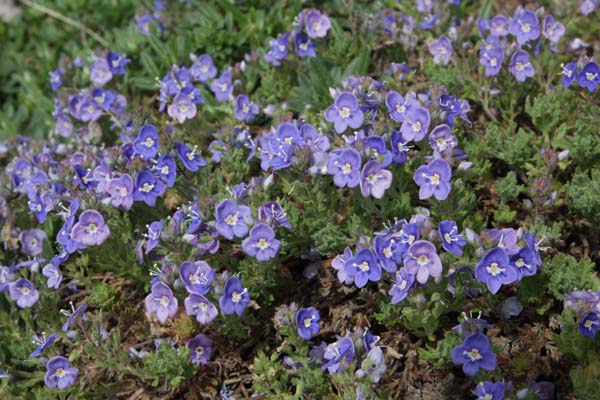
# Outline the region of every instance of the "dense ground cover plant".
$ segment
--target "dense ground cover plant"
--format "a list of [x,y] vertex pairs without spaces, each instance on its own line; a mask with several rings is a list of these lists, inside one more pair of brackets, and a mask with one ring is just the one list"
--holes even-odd
[[[1,296],[0,391],[7,398],[111,398],[452,398],[513,399],[598,398],[600,306],[598,202],[593,189],[600,184],[599,82],[596,2],[544,2],[527,4],[453,1],[377,2],[214,2],[174,1],[122,2],[95,14],[82,3],[25,2],[22,16],[1,26],[0,38],[21,38],[1,50],[8,61],[3,68],[0,158]],[[31,28],[25,22],[65,20],[68,27]],[[69,28],[86,38],[83,43],[66,39]],[[56,34],[40,44],[31,39],[52,31]],[[45,61],[34,66],[24,63],[29,56]]]

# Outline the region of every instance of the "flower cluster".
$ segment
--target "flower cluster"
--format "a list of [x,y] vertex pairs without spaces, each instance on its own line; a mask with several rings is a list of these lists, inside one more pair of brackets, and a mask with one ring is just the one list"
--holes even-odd
[[593,292],[591,291],[574,291],[565,295],[564,306],[575,311],[578,316],[580,332],[591,339],[594,339],[598,331],[600,331],[600,291]]

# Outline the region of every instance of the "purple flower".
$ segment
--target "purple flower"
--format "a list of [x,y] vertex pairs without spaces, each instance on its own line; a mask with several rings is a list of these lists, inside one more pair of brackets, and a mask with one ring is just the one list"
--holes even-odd
[[159,180],[149,171],[143,170],[136,176],[133,195],[133,201],[144,201],[149,207],[154,207],[156,203],[156,198],[162,195],[167,187]]
[[86,302],[81,303],[75,310],[72,302],[70,302],[71,309],[72,311],[70,312],[61,308],[60,313],[67,316],[67,318],[61,329],[62,332],[67,332],[72,324],[77,318],[82,317],[85,321],[87,317],[84,314],[87,309],[88,305]]
[[270,48],[265,56],[265,60],[270,63],[274,66],[278,66],[281,64],[281,60],[285,59],[287,57],[289,49],[288,44],[289,32],[285,32],[276,39],[272,39],[270,42]]
[[441,154],[451,154],[453,149],[458,145],[458,141],[455,136],[451,135],[451,130],[449,126],[445,124],[441,124],[443,125],[436,126],[432,131],[429,136],[429,143],[432,148],[436,151]]
[[34,336],[34,341],[32,342],[38,346],[28,357],[34,358],[38,357],[50,346],[55,342],[58,337],[57,333],[52,333],[46,338],[44,333],[42,333],[42,337]]
[[46,367],[47,371],[44,378],[45,383],[48,388],[53,389],[58,388],[63,390],[74,384],[77,379],[78,373],[78,369],[72,366],[67,358],[61,356],[57,356],[52,358],[47,362]]
[[565,28],[564,25],[557,21],[555,19],[552,15],[547,15],[543,22],[542,34],[553,44],[558,44],[558,43],[565,32]]
[[392,153],[388,150],[385,142],[382,136],[373,135],[368,137],[364,141],[364,146],[363,150],[367,157],[378,162],[384,168],[388,166],[392,163]]
[[523,235],[528,248],[531,250],[533,257],[533,264],[537,267],[538,267],[542,265],[542,261],[541,256],[538,245],[540,244],[536,242],[536,236],[528,232],[525,232]]
[[168,317],[173,317],[177,314],[178,308],[178,300],[173,295],[172,290],[164,283],[159,281],[152,284],[151,292],[145,299],[146,310],[148,314],[155,314],[160,323],[164,323]]
[[527,77],[533,77],[535,73],[534,69],[532,65],[529,61],[529,55],[526,51],[522,50],[518,50],[512,55],[510,64],[509,68],[510,72],[514,75],[519,82],[524,82]]
[[588,62],[584,67],[577,76],[577,80],[579,85],[586,88],[591,94],[600,83],[600,68],[597,64],[593,62]]
[[51,262],[44,267],[42,271],[43,275],[48,278],[47,281],[47,287],[50,288],[58,289],[62,280],[62,274],[60,270],[59,266]]
[[241,317],[250,302],[250,297],[247,289],[243,287],[241,281],[235,277],[230,277],[225,284],[222,295],[219,300],[219,304],[221,309],[225,315],[231,315],[235,313]]
[[91,98],[87,96],[78,95],[74,95],[69,97],[69,111],[72,116],[78,120],[82,122],[86,122],[95,121],[102,115],[102,108]]
[[499,72],[502,66],[504,58],[504,51],[502,47],[490,45],[486,44],[480,51],[480,64],[485,67],[485,76],[496,76]]
[[386,96],[385,102],[391,117],[394,121],[399,122],[404,121],[406,117],[406,113],[412,109],[415,105],[418,106],[415,102],[410,100],[408,97],[404,97],[399,93],[395,91],[391,90]]
[[250,230],[249,237],[243,241],[242,246],[243,251],[249,256],[256,257],[259,262],[265,262],[277,255],[281,244],[280,241],[275,238],[275,234],[271,227],[263,223],[259,223]]
[[98,212],[94,210],[86,210],[80,215],[79,220],[73,227],[71,231],[71,237],[78,242],[86,246],[100,245],[107,239],[110,234],[110,231],[104,220],[103,216]]
[[502,14],[498,14],[491,19],[489,25],[490,35],[497,37],[507,36],[509,32],[508,28],[509,20],[506,16]]
[[565,65],[561,65],[562,70],[561,74],[563,75],[562,84],[564,88],[568,88],[573,82],[577,76],[577,63],[573,61]]
[[392,154],[392,161],[396,164],[403,164],[407,161],[408,155],[408,151],[410,147],[406,144],[410,141],[403,138],[401,131],[393,131],[391,136]]
[[369,280],[375,282],[379,281],[381,278],[381,268],[375,257],[375,256],[371,250],[363,248],[356,253],[355,256],[347,260],[344,266],[344,269],[346,273],[354,278],[355,285],[359,288],[361,288],[365,286]]
[[374,240],[374,247],[375,253],[382,267],[389,273],[395,273],[397,270],[397,265],[401,260],[402,255],[399,253],[398,239],[390,236],[383,237],[378,235]]
[[320,315],[318,311],[313,307],[300,309],[295,315],[297,329],[299,336],[306,340],[310,340],[314,336],[315,336],[319,333],[320,329],[319,320],[320,322]]
[[467,241],[463,236],[458,234],[458,229],[457,225],[455,221],[450,221],[446,220],[440,222],[438,228],[440,238],[443,249],[450,253],[454,254],[459,256],[462,255],[462,247],[466,246]]
[[429,43],[428,47],[430,54],[434,57],[433,60],[435,64],[439,64],[446,65],[449,63],[452,52],[452,44],[447,36],[442,36],[437,39]]
[[195,145],[190,149],[186,144],[180,143],[176,146],[179,157],[183,164],[185,168],[193,172],[198,172],[199,167],[206,166],[207,162],[200,156],[198,151],[198,147]]
[[403,300],[407,297],[409,291],[414,283],[415,279],[415,275],[410,273],[406,268],[402,268],[396,272],[395,276],[395,280],[389,292],[389,295],[392,296],[391,304],[396,304]]
[[360,169],[361,165],[361,158],[359,153],[354,149],[350,148],[342,149],[338,154],[329,158],[327,169],[329,174],[334,176],[334,184],[341,188],[347,186],[351,188],[356,186],[360,183],[361,177]]
[[424,240],[417,240],[408,249],[403,262],[407,272],[411,274],[415,275],[417,283],[425,284],[430,276],[437,280],[441,278],[442,270],[442,264],[435,247],[431,242]]
[[234,114],[237,119],[244,122],[249,123],[258,115],[258,106],[250,101],[247,95],[238,95],[235,102],[235,107]]
[[585,314],[581,321],[579,325],[580,332],[585,335],[589,337],[590,339],[594,339],[598,331],[600,331],[600,320],[597,312],[590,312]]
[[434,0],[416,0],[417,6],[417,11],[420,13],[426,13],[430,12],[433,8],[434,4]]
[[211,56],[207,54],[203,54],[196,58],[193,63],[190,69],[190,74],[194,80],[201,81],[199,82],[206,83],[210,79],[214,78],[217,74],[217,70],[213,63]]
[[0,293],[4,292],[10,286],[10,282],[8,282],[9,268],[4,266],[0,266]]
[[357,129],[362,125],[364,118],[363,112],[359,107],[358,101],[354,94],[347,92],[342,93],[335,99],[334,104],[329,107],[325,112],[325,119],[330,122],[334,123],[334,126],[337,133],[341,133],[345,131],[349,125],[353,129]]
[[151,14],[146,14],[135,18],[136,24],[140,33],[145,36],[150,35],[150,24],[154,22],[158,27],[160,33],[163,29],[163,24],[156,17]]
[[510,33],[516,37],[519,44],[521,46],[529,41],[536,40],[540,34],[538,17],[535,12],[527,10],[521,13],[521,14],[514,17],[510,25]]
[[510,257],[511,264],[517,272],[518,278],[517,280],[520,281],[523,276],[531,276],[536,274],[537,270],[537,264],[532,250],[528,246],[520,249],[518,253]]
[[125,67],[130,61],[126,57],[114,52],[110,51],[107,56],[107,61],[110,71],[115,75],[124,75],[126,72]]
[[355,353],[355,348],[352,339],[348,337],[343,337],[336,342],[329,344],[325,350],[323,357],[327,362],[320,368],[323,370],[328,370],[330,374],[338,373],[342,371],[342,366],[346,366],[354,359]]
[[599,0],[584,0],[580,6],[580,10],[584,16],[585,14],[586,16],[595,11],[596,7],[600,4]]
[[24,278],[21,278],[16,281],[9,284],[9,292],[12,300],[16,301],[17,306],[21,308],[25,308],[32,307],[37,301],[39,297],[39,293],[34,286],[30,281]]
[[111,80],[113,76],[108,63],[105,58],[98,58],[90,67],[90,77],[93,83],[98,86],[102,86]]
[[248,232],[247,224],[251,224],[253,221],[250,208],[243,205],[237,205],[233,200],[224,200],[216,206],[216,228],[219,233],[228,240],[232,240],[234,236],[241,238],[246,236]]
[[191,362],[195,364],[201,364],[205,365],[211,357],[212,353],[212,340],[208,337],[202,334],[198,334],[185,345],[190,350],[190,354]]
[[296,52],[300,57],[316,57],[315,46],[314,42],[309,39],[304,33],[298,32],[295,36],[295,41],[294,39]]
[[165,183],[168,187],[172,187],[175,183],[176,175],[176,163],[172,156],[167,155],[163,155],[158,159],[157,163],[154,168],[158,172],[158,176],[161,181]]
[[361,192],[364,197],[368,197],[371,195],[376,198],[379,199],[383,198],[385,191],[391,186],[392,180],[392,173],[389,171],[382,168],[381,164],[374,160],[371,160],[363,167],[360,184]]
[[476,388],[475,394],[478,396],[476,400],[503,400],[505,391],[505,383],[501,382],[495,383],[488,381],[483,381],[478,384]]
[[455,365],[462,365],[464,373],[469,376],[473,376],[481,369],[492,371],[496,368],[496,355],[490,348],[490,343],[488,338],[482,333],[474,333],[466,338],[463,344],[457,346],[451,351],[452,360]]
[[225,70],[218,79],[212,81],[210,85],[210,89],[214,94],[217,101],[220,102],[227,100],[233,91],[233,86],[231,80],[231,69]]
[[260,206],[257,212],[259,221],[271,225],[281,226],[291,230],[293,226],[289,223],[285,209],[276,201],[270,201]]
[[509,284],[515,282],[518,277],[517,271],[515,269],[510,263],[509,255],[502,249],[497,247],[488,251],[477,264],[475,274],[478,280],[487,284],[488,288],[492,294],[496,294],[503,284]]
[[326,15],[322,14],[317,10],[312,9],[305,13],[303,21],[306,28],[307,35],[311,38],[321,38],[326,36],[329,29],[330,29],[331,25],[329,18]]
[[180,93],[175,97],[173,101],[169,106],[167,110],[168,115],[172,118],[176,120],[181,124],[187,119],[192,119],[196,115],[197,109],[195,104],[190,97],[183,93]]
[[427,165],[420,166],[415,172],[413,178],[414,180],[420,188],[419,197],[422,200],[430,198],[432,195],[438,200],[442,201],[446,199],[450,191],[451,187],[450,181],[452,175],[450,166],[446,160],[442,159],[435,159]]
[[110,203],[113,207],[117,207],[122,206],[125,210],[129,210],[131,208],[133,201],[133,181],[130,175],[126,174],[122,174],[119,178],[114,178],[110,180],[106,190],[107,193],[110,197]]
[[151,223],[150,225],[146,225],[147,229],[148,229],[148,233],[144,235],[146,239],[146,246],[145,253],[147,254],[157,247],[159,243],[164,224],[164,220],[160,220]]
[[50,83],[52,91],[56,91],[63,84],[62,77],[61,73],[59,68],[56,69],[50,73]]
[[202,294],[191,293],[184,301],[184,305],[188,316],[195,316],[199,323],[205,325],[210,323],[217,317],[218,313],[216,306],[206,299]]
[[32,229],[30,230],[24,231],[19,235],[19,239],[21,246],[21,250],[23,254],[27,256],[31,256],[35,257],[41,254],[43,249],[43,241],[48,238],[46,234],[43,230],[37,229]]
[[147,160],[154,158],[158,151],[158,139],[159,137],[157,129],[154,125],[149,124],[141,127],[137,136],[133,144],[133,148],[136,154],[139,155],[142,159]]
[[408,141],[412,140],[419,141],[424,138],[427,134],[431,120],[429,112],[426,108],[414,106],[410,108],[409,112],[406,118],[403,122],[400,129],[403,138]]
[[182,263],[179,270],[181,278],[188,293],[203,295],[209,291],[215,275],[215,270],[210,267],[206,262],[202,261],[191,262],[190,260]]
[[338,255],[332,260],[331,265],[337,271],[337,275],[339,281],[349,286],[354,281],[354,277],[346,272],[344,267],[347,261],[353,257],[352,250],[348,247],[346,247],[342,255]]

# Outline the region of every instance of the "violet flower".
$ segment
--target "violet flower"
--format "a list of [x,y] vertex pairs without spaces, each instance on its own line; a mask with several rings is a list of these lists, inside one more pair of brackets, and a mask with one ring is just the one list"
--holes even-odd
[[449,126],[445,124],[443,124],[435,127],[432,131],[429,136],[429,143],[432,148],[437,152],[441,154],[451,154],[453,149],[458,145],[458,141],[456,137],[451,134],[451,130]]
[[269,225],[281,226],[291,230],[294,227],[289,223],[285,209],[276,201],[269,201],[259,207],[257,212],[258,216],[258,221],[265,223]]
[[178,301],[176,297],[174,297],[171,290],[165,283],[158,281],[152,285],[151,292],[145,299],[145,306],[148,314],[155,314],[160,323],[164,323],[167,318],[176,316],[178,309]]
[[51,262],[45,266],[42,270],[42,274],[47,278],[47,287],[50,288],[58,289],[62,280],[62,274],[60,270],[59,266]]
[[362,196],[367,197],[372,196],[378,199],[383,198],[385,191],[390,188],[392,181],[392,173],[389,171],[382,168],[381,164],[374,160],[371,160],[365,164],[362,171],[360,184]]
[[337,256],[332,260],[331,265],[337,272],[337,277],[339,281],[347,285],[353,284],[354,279],[353,275],[347,273],[344,267],[347,261],[353,257],[352,250],[348,247],[346,247],[343,254]]
[[596,88],[600,83],[600,68],[597,64],[593,62],[588,62],[582,69],[577,76],[577,81],[579,85],[586,88],[590,93],[594,92]]
[[158,151],[158,141],[159,135],[155,125],[148,124],[141,127],[138,134],[133,144],[133,148],[136,154],[139,155],[142,159],[147,160],[154,158]]
[[164,184],[159,180],[149,171],[143,170],[136,176],[133,195],[133,201],[144,201],[149,207],[154,207],[156,203],[156,199],[164,193],[166,188]]
[[33,257],[37,256],[41,254],[43,249],[43,242],[47,237],[46,233],[40,229],[29,229],[31,230],[24,231],[19,235],[19,239],[21,246],[21,251],[24,255]]
[[247,289],[243,287],[241,281],[235,277],[230,277],[225,284],[223,291],[223,295],[219,298],[219,306],[225,315],[229,315],[236,314],[241,317],[250,302],[250,296]]
[[359,153],[355,149],[349,148],[343,149],[335,155],[330,157],[328,161],[327,171],[329,174],[334,176],[334,184],[338,187],[342,188],[346,186],[353,188],[360,184],[361,178],[360,168],[361,166],[361,158]]
[[125,66],[131,61],[125,57],[115,52],[110,51],[106,58],[109,68],[112,74],[117,75],[123,75],[126,73]]
[[235,105],[234,114],[237,119],[244,122],[249,123],[257,116],[259,112],[257,105],[251,102],[248,96],[241,94],[243,95],[238,95],[235,101]]
[[47,362],[46,367],[47,371],[44,378],[45,383],[48,388],[53,389],[57,388],[63,390],[74,384],[77,379],[78,373],[78,369],[72,366],[67,358],[61,356],[57,356],[52,358]]
[[568,88],[573,82],[576,79],[577,75],[577,63],[573,61],[563,65],[561,64],[562,71],[561,74],[563,75],[562,84],[564,88]]
[[207,162],[199,154],[197,146],[195,145],[191,149],[186,145],[182,143],[178,143],[176,147],[179,157],[183,164],[185,168],[193,172],[197,172],[199,168],[207,165]]
[[105,58],[98,58],[90,67],[90,78],[96,86],[102,86],[111,80],[113,76],[108,63]]
[[502,14],[498,14],[491,19],[489,25],[490,34],[496,37],[500,37],[505,36],[509,34],[509,20],[506,16]]
[[503,284],[509,284],[514,282],[517,280],[518,276],[516,269],[511,265],[509,257],[503,249],[497,247],[488,251],[476,265],[475,276],[479,281],[487,284],[488,288],[492,294],[496,294]]
[[526,51],[522,50],[518,50],[512,55],[510,63],[509,70],[513,76],[517,79],[518,82],[523,82],[529,77],[534,77],[535,71],[532,65],[529,61],[529,55]]
[[12,300],[16,301],[17,306],[20,308],[27,308],[31,307],[38,301],[39,297],[39,293],[33,284],[28,280],[24,278],[20,278],[14,282],[10,283],[9,288],[9,292]]
[[185,345],[189,349],[190,353],[191,362],[194,364],[200,364],[205,365],[211,357],[212,353],[212,340],[208,337],[202,334],[198,334]]
[[194,293],[190,293],[190,295],[184,299],[184,304],[187,316],[195,316],[197,321],[201,324],[206,325],[213,321],[218,315],[218,311],[215,305],[210,302],[202,295]]
[[431,120],[429,112],[426,108],[415,106],[410,109],[400,128],[403,138],[408,141],[414,140],[415,141],[421,141],[427,134]]
[[71,237],[78,242],[86,246],[101,245],[107,239],[110,234],[110,229],[105,223],[103,216],[98,212],[94,210],[86,210],[80,215],[79,220],[73,227],[71,231]]
[[414,107],[419,105],[414,103],[416,102],[410,101],[408,97],[404,97],[399,93],[395,91],[390,90],[386,96],[385,103],[392,119],[397,122],[402,122],[406,117],[406,113]]
[[362,124],[364,120],[364,113],[359,107],[357,98],[351,92],[344,92],[337,96],[334,102],[325,112],[325,119],[330,122],[334,123],[334,127],[337,133],[343,133],[349,125],[353,129],[358,129]]
[[552,15],[547,15],[543,22],[542,34],[553,44],[558,44],[558,43],[565,32],[565,26],[561,23],[557,21]]
[[355,284],[359,289],[365,286],[369,280],[375,282],[379,281],[381,278],[381,268],[372,251],[368,249],[364,248],[355,253],[354,257],[347,260],[344,266],[344,270],[348,275],[353,277]]
[[438,230],[443,249],[450,253],[454,254],[459,256],[462,255],[462,247],[466,246],[467,241],[463,236],[458,234],[458,229],[457,225],[455,221],[450,221],[446,220],[440,222],[438,226]]
[[61,72],[59,68],[57,68],[50,73],[50,83],[52,91],[56,91],[63,83]]
[[246,206],[237,204],[233,201],[228,199],[220,202],[216,207],[216,223],[215,227],[220,234],[228,240],[232,240],[235,236],[239,238],[245,237],[248,233],[248,229],[247,224],[252,224],[253,220],[250,208]]
[[579,325],[579,329],[581,333],[587,336],[591,339],[594,339],[596,335],[600,329],[600,320],[599,316],[597,312],[587,312],[582,319]]
[[70,302],[71,310],[73,311],[69,312],[68,310],[61,309],[60,312],[63,315],[67,316],[66,322],[62,325],[61,330],[63,332],[67,332],[72,324],[80,317],[84,320],[88,319],[85,314],[84,314],[88,306],[87,302],[83,302],[76,309],[71,301]]
[[175,97],[173,101],[169,106],[167,110],[168,115],[172,118],[176,120],[181,124],[187,119],[191,119],[194,118],[197,112],[196,104],[190,99],[191,98],[182,92]]
[[521,46],[529,41],[536,40],[540,34],[538,17],[535,12],[527,10],[521,13],[521,14],[514,17],[510,25],[510,33],[516,37],[519,44]]
[[326,36],[329,29],[330,29],[331,25],[329,18],[324,14],[317,10],[312,9],[305,13],[303,20],[307,33],[310,38],[322,38]]
[[106,191],[110,198],[110,204],[114,207],[122,206],[126,210],[130,210],[133,202],[133,181],[130,175],[124,174],[118,178],[114,178],[109,181]]
[[316,47],[314,42],[309,39],[306,35],[299,31],[295,36],[294,40],[296,52],[299,56],[303,58],[308,57],[316,57],[315,47]]
[[505,391],[505,383],[503,382],[494,383],[489,381],[484,381],[479,383],[476,387],[475,394],[477,396],[477,400],[503,400]]
[[435,159],[427,165],[420,166],[415,172],[413,176],[414,180],[420,188],[419,197],[422,200],[430,198],[433,195],[437,200],[442,201],[447,198],[451,188],[450,182],[452,174],[450,166],[446,160],[442,159]]
[[346,366],[354,359],[355,353],[355,348],[352,339],[348,337],[342,337],[338,341],[328,345],[323,355],[324,359],[328,361],[320,368],[323,370],[328,370],[329,374],[340,373],[342,370],[342,366]]
[[280,248],[281,242],[275,238],[275,234],[271,227],[263,223],[259,223],[250,230],[249,237],[242,242],[242,250],[249,256],[256,257],[259,262],[265,262],[276,256]]
[[207,263],[203,261],[198,261],[194,262],[186,261],[180,265],[179,272],[182,280],[186,289],[189,293],[203,295],[207,293],[210,289],[216,273],[214,269]]
[[176,163],[172,156],[166,155],[162,155],[158,160],[154,168],[158,174],[158,178],[163,182],[169,187],[171,187],[175,184],[176,176]]
[[229,98],[233,91],[233,87],[231,79],[231,75],[232,73],[231,69],[227,69],[222,73],[218,79],[212,81],[210,85],[210,90],[215,94],[215,99],[219,102],[223,102]]
[[43,332],[41,337],[35,336],[34,337],[33,343],[37,345],[37,347],[29,356],[30,358],[34,358],[38,357],[50,346],[55,342],[58,337],[57,333],[52,333],[47,338]]
[[217,70],[213,63],[211,56],[207,54],[204,54],[197,57],[190,68],[190,74],[194,80],[201,81],[199,82],[206,83],[210,79],[214,78],[217,74]]
[[395,280],[389,292],[389,295],[392,296],[391,304],[396,304],[401,301],[405,299],[408,295],[409,291],[413,285],[415,280],[415,275],[410,273],[406,268],[402,268],[396,272],[395,276]]
[[407,272],[415,275],[416,281],[422,284],[426,283],[430,276],[437,280],[441,279],[442,269],[442,264],[435,247],[431,242],[424,240],[417,240],[408,249],[407,253],[404,259],[404,266]]
[[452,52],[452,44],[449,39],[445,36],[441,36],[428,44],[428,48],[430,53],[433,57],[433,63],[438,64],[446,65],[449,63]]
[[496,368],[496,354],[491,350],[489,340],[483,333],[474,333],[466,338],[464,342],[454,348],[451,352],[452,361],[456,365],[462,365],[464,373],[469,376],[473,376],[481,369],[492,371]]
[[295,315],[295,319],[299,336],[306,340],[310,340],[314,336],[315,336],[319,333],[320,329],[319,320],[320,322],[320,315],[318,311],[313,307],[300,309]]

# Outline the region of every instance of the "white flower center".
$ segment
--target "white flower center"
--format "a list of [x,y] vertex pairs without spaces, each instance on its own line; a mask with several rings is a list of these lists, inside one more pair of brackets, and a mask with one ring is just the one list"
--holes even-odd
[[496,276],[505,271],[505,269],[504,268],[500,268],[498,264],[495,262],[491,263],[486,269],[488,272],[488,273],[495,277]]
[[467,355],[470,359],[472,361],[476,361],[482,359],[482,357],[478,349],[474,348],[470,351],[464,351],[463,354]]
[[143,144],[147,147],[149,148],[153,146],[154,144],[154,140],[150,137],[146,139]]
[[350,115],[350,109],[347,107],[342,107],[340,110],[340,116],[343,118],[348,118]]
[[531,28],[530,24],[526,23],[522,25],[522,31],[525,33],[529,33],[531,29]]
[[590,81],[594,81],[598,76],[598,73],[594,73],[586,72],[585,77],[586,75],[586,79]]
[[359,269],[363,272],[368,272],[370,268],[368,263],[365,261],[364,261],[360,264],[359,265]]
[[89,234],[94,234],[98,232],[98,228],[95,224],[91,223],[93,224],[89,224],[86,229]]
[[347,175],[351,173],[352,169],[350,163],[346,163],[342,166],[342,170],[343,174]]
[[403,113],[406,111],[406,107],[402,104],[398,103],[399,104],[396,104],[395,108],[397,112],[402,114]]
[[58,368],[55,373],[55,377],[56,376],[59,378],[63,378],[68,372],[62,368]]
[[235,292],[233,292],[232,295],[232,300],[235,304],[236,303],[240,302],[242,297],[241,293]]
[[153,190],[154,186],[154,185],[147,182],[146,183],[145,182],[140,190],[145,193],[147,193]]
[[160,303],[163,307],[167,307],[169,304],[169,298],[166,296],[162,296],[159,301]]
[[257,247],[262,250],[264,250],[268,248],[269,247],[269,243],[266,239],[260,238],[257,243]]
[[236,214],[231,214],[226,217],[225,220],[225,221],[228,225],[233,226],[237,224],[238,220],[238,212],[234,213]]

